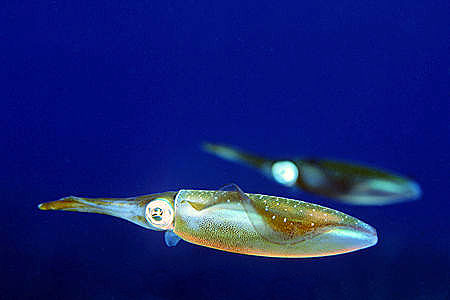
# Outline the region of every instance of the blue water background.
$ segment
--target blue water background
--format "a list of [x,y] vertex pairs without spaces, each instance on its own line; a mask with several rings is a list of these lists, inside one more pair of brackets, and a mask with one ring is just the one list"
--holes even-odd
[[[379,1],[244,2],[240,1],[5,1],[0,10],[0,62],[1,206],[0,290],[2,299],[414,299],[448,299],[450,278],[449,187],[449,4],[445,1]],[[380,242],[374,247],[345,255],[310,259],[272,259],[232,254],[181,242],[175,249],[164,246],[163,235],[108,216],[38,211],[36,204],[68,195],[121,197],[186,188],[215,189],[231,182],[239,184],[245,191],[290,197],[320,203],[358,217],[377,228]],[[381,207],[352,207],[284,188],[248,168],[228,163],[200,151],[199,144],[203,141],[226,143],[268,156],[287,157],[310,155],[366,162],[411,176],[421,184],[424,194],[420,201]]]

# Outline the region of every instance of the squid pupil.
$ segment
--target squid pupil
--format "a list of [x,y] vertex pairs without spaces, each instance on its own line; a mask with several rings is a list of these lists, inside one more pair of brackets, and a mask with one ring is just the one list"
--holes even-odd
[[151,215],[153,219],[157,221],[161,221],[162,220],[163,210],[160,208],[154,208]]

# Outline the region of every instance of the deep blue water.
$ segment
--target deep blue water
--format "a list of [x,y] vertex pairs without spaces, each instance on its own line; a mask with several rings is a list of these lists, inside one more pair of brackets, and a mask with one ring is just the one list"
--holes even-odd
[[[0,299],[333,299],[448,299],[450,292],[449,165],[449,5],[444,1],[380,1],[245,2],[171,1],[5,1],[0,10],[0,70],[1,198]],[[290,197],[320,203],[358,217],[377,228],[380,242],[374,247],[343,255],[311,259],[276,259],[230,254],[182,242],[175,248],[165,247],[162,233],[149,231],[119,219],[97,215],[38,211],[36,204],[69,195],[121,197],[186,188],[216,189],[231,182],[239,184],[245,191]],[[349,206],[289,190],[245,167],[229,163],[202,152],[198,145],[203,141],[226,143],[269,156],[282,157],[313,155],[366,162],[411,176],[421,184],[424,194],[420,201],[380,207],[359,207]]]

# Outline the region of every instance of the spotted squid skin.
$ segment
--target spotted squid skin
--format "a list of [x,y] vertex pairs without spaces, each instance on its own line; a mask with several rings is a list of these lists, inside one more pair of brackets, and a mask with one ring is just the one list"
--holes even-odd
[[[183,239],[192,243],[221,250],[244,254],[278,257],[307,257],[331,255],[353,251],[373,245],[376,241],[376,233],[373,228],[361,221],[343,213],[321,206],[301,201],[278,197],[256,194],[246,194],[241,198],[238,192],[224,191],[180,190],[175,199],[175,215],[174,232]],[[358,242],[348,238],[349,233],[361,235],[363,243],[358,236]]]

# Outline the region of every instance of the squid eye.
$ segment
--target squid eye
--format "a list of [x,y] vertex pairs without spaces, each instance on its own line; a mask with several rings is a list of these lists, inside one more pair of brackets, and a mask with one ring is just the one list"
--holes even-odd
[[173,227],[174,214],[172,205],[168,201],[164,199],[155,199],[148,204],[146,208],[145,216],[148,222],[152,225],[158,228],[163,230],[172,229]]
[[297,166],[292,162],[290,161],[277,161],[279,162],[275,162],[272,166],[272,174],[275,180],[280,183],[287,186],[293,186],[297,180],[299,174]]
[[161,208],[157,207],[156,207],[151,210],[151,216],[154,221],[159,222],[163,219],[162,218],[164,212]]

